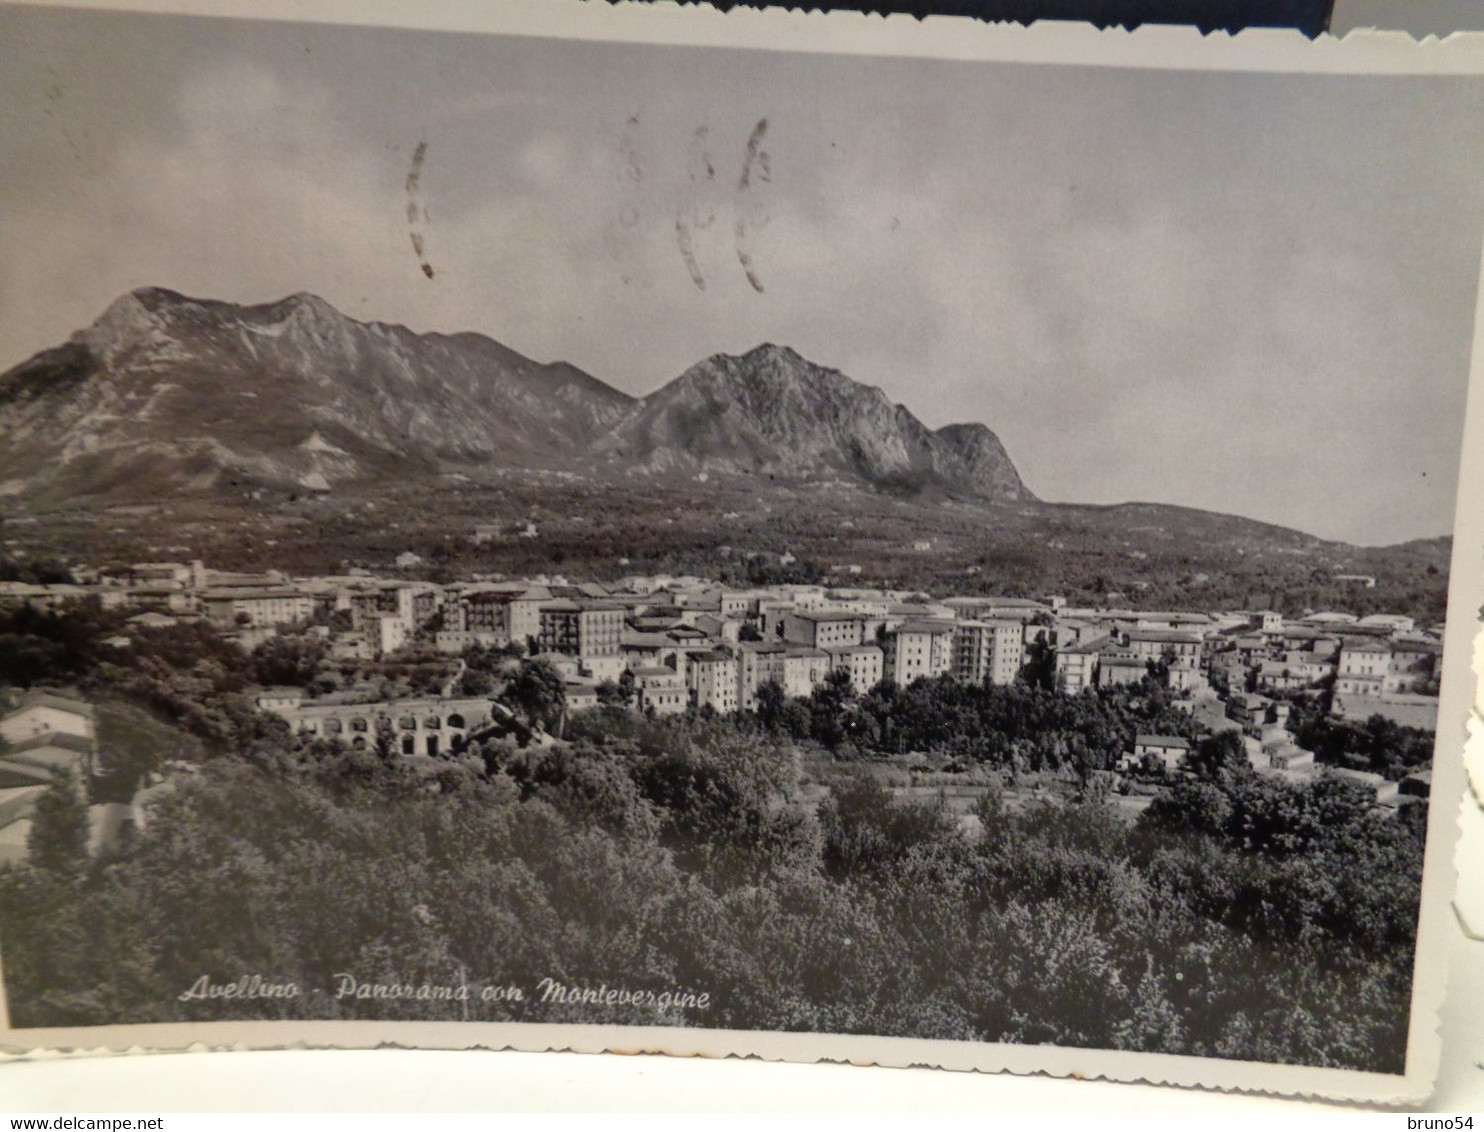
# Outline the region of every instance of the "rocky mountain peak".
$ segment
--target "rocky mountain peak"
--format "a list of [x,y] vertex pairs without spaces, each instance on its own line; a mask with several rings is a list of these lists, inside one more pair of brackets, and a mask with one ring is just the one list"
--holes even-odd
[[889,400],[880,389],[857,382],[835,369],[818,365],[787,346],[763,343],[741,355],[716,354],[691,369],[673,384],[700,384],[712,387],[719,386],[755,403],[760,411],[789,412],[810,411],[807,406],[821,398],[835,401],[858,402],[873,412],[890,406]]
[[736,360],[754,365],[789,366],[816,368],[789,346],[782,346],[766,341],[754,347]]
[[74,341],[84,346],[105,365],[130,349],[159,344],[165,337],[159,313],[183,298],[173,293],[159,288],[145,287],[131,291],[114,300],[90,326],[74,335]]
[[934,433],[879,389],[812,362],[790,347],[765,341],[740,355],[715,354],[639,402],[570,365],[537,363],[480,334],[419,334],[401,326],[361,322],[307,291],[255,306],[189,297],[161,287],[144,287],[120,297],[71,341],[0,375],[0,480],[42,485],[58,497],[107,493],[209,489],[248,482],[289,486],[426,475],[465,466],[685,475],[714,474],[847,484],[897,493],[1025,498],[1024,487],[995,435],[981,426],[956,426]]
[[740,356],[719,354],[705,360],[641,401],[602,445],[611,458],[632,462],[640,470],[656,473],[759,475],[801,481],[844,482],[909,494],[933,492],[985,497],[1024,497],[1024,487],[993,433],[937,436],[907,409],[892,402],[881,389],[858,382],[835,369],[816,365],[789,347],[765,342]]
[[970,478],[988,492],[1010,499],[1035,499],[1034,495],[1026,488],[998,436],[983,423],[955,423],[938,429],[935,436]]
[[303,323],[338,324],[356,322],[322,298],[309,292],[298,292],[258,309],[266,316],[278,320],[291,319]]

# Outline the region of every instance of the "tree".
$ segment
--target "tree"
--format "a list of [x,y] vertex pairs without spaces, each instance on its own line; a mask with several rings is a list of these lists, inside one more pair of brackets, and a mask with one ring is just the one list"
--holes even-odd
[[565,711],[566,703],[565,685],[559,673],[546,661],[530,659],[523,661],[515,675],[508,681],[501,697],[502,701],[522,716],[534,728],[550,731],[558,725]]
[[831,751],[836,750],[846,738],[855,701],[850,672],[842,667],[828,672],[820,683],[812,690],[809,703],[814,738]]
[[1159,658],[1148,661],[1147,666],[1148,678],[1161,688],[1169,687],[1169,675],[1175,655],[1172,650],[1167,649]]
[[89,824],[88,809],[76,777],[72,772],[60,769],[53,772],[52,781],[47,790],[36,802],[27,844],[30,863],[39,868],[62,874],[77,874],[88,861]]
[[1055,691],[1057,683],[1056,650],[1044,637],[1038,637],[1025,648],[1025,660],[1019,674],[1020,679],[1030,687]]
[[1240,732],[1235,731],[1225,731],[1202,740],[1184,759],[1184,768],[1192,772],[1202,779],[1225,785],[1251,776],[1253,772]]
[[777,732],[784,728],[787,697],[781,684],[775,680],[769,680],[760,684],[755,692],[756,706],[756,715],[759,723],[766,731]]
[[457,688],[458,695],[465,697],[481,697],[489,695],[494,689],[494,679],[490,673],[481,669],[466,668],[460,678]]
[[270,639],[257,647],[250,656],[252,678],[256,683],[267,686],[307,687],[313,683],[328,652],[324,643],[311,637],[290,637],[279,636]]
[[626,669],[617,681],[609,680],[604,681],[597,686],[596,693],[599,703],[605,706],[628,708],[633,703],[636,693],[633,673]]

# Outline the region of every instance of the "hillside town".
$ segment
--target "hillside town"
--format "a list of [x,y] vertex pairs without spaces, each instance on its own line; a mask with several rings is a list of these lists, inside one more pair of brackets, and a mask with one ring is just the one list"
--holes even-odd
[[[1072,607],[1058,597],[943,596],[896,590],[795,585],[728,588],[703,578],[635,575],[609,585],[552,576],[518,579],[477,578],[446,585],[356,570],[341,576],[295,577],[222,571],[198,561],[145,563],[109,570],[76,569],[66,584],[0,583],[0,607],[61,611],[86,601],[128,615],[108,648],[129,650],[130,633],[197,621],[249,652],[273,640],[314,640],[334,662],[381,661],[432,654],[446,658],[450,675],[432,695],[387,687],[272,686],[259,689],[253,702],[300,733],[363,749],[388,732],[399,755],[424,761],[454,754],[510,714],[485,688],[472,695],[458,680],[470,651],[493,650],[545,662],[562,680],[567,713],[620,703],[648,716],[755,711],[764,688],[776,686],[786,698],[808,697],[833,673],[860,694],[887,680],[904,687],[924,678],[1008,686],[1038,661],[1063,695],[1153,681],[1206,732],[1237,731],[1254,769],[1295,782],[1322,770],[1287,727],[1290,699],[1325,692],[1331,716],[1361,721],[1380,715],[1402,726],[1435,731],[1442,626],[1416,625],[1410,617],[1317,611],[1291,618],[1272,611],[1167,611]],[[55,693],[32,692],[0,721],[0,858],[22,858],[30,809],[58,767],[88,775],[96,746],[91,705]],[[1193,745],[1183,736],[1139,734],[1115,768],[1123,776],[1173,775]],[[1366,770],[1336,770],[1374,789],[1378,805],[1393,807],[1427,793],[1426,771],[1394,782]],[[144,821],[137,801],[93,807],[93,839],[101,845],[126,821]]]

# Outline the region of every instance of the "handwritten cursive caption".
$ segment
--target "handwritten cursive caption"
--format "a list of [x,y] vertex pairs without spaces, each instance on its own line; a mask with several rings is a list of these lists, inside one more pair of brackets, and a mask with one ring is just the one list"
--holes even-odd
[[[513,983],[412,983],[364,981],[352,973],[335,973],[333,985],[322,990],[336,1000],[427,1001],[510,1003],[538,1002],[544,1004],[608,1006],[637,1006],[663,1014],[710,1010],[712,1003],[711,994],[680,988],[662,990],[561,982],[550,977],[543,978],[529,990]],[[279,981],[257,974],[246,974],[227,982],[214,982],[205,973],[176,997],[182,1002],[222,1000],[288,1000],[302,998],[305,993],[295,981]]]

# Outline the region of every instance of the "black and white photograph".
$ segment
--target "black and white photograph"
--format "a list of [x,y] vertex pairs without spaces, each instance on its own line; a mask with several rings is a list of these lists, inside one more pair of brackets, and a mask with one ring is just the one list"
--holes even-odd
[[[821,38],[728,46],[718,13],[648,12],[681,28],[677,42],[604,37],[617,9],[549,5],[593,34],[450,30],[0,4],[0,938],[6,1046],[175,1046],[244,1023],[372,1023],[373,1042],[428,1022],[452,1046],[581,1026],[593,1050],[649,1027],[672,1049],[747,1052],[777,1034],[908,1042],[888,1060],[1034,1070],[1065,1050],[1167,1057],[1159,1079],[1369,1096],[1422,1073],[1437,1004],[1418,926],[1447,918],[1477,603],[1459,601],[1455,536],[1484,225],[1484,63],[1334,66],[1169,66],[821,49]],[[1092,1060],[1098,1073],[1151,1078],[1142,1060]]]

